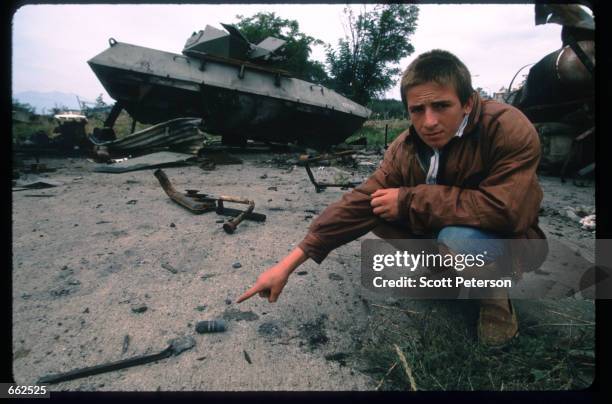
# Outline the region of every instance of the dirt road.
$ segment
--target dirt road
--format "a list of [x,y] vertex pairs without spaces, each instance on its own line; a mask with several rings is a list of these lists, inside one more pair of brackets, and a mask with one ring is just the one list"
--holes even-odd
[[[317,194],[302,167],[278,166],[273,161],[278,155],[240,154],[244,164],[219,166],[213,171],[204,171],[195,165],[163,169],[178,190],[196,189],[204,193],[252,198],[256,204],[255,211],[268,215],[265,223],[243,221],[234,235],[225,234],[215,212],[195,216],[170,200],[160,187],[152,169],[112,175],[92,172],[94,163],[83,158],[42,160],[47,166],[58,168],[47,177],[63,184],[54,188],[13,192],[13,327],[14,379],[20,384],[33,384],[40,376],[163,350],[171,338],[186,335],[195,337],[196,347],[179,355],[156,363],[57,384],[51,390],[173,391],[178,390],[373,390],[379,381],[363,370],[368,366],[359,354],[372,321],[372,304],[381,306],[391,304],[383,297],[365,293],[360,284],[360,243],[354,242],[335,250],[320,266],[309,260],[293,275],[276,305],[255,297],[237,306],[233,301],[268,267],[299,243],[312,219],[345,191],[334,188]],[[542,178],[546,199],[542,224],[550,237],[571,239],[570,243],[587,254],[592,253],[594,235],[553,212],[568,204],[594,205],[594,187],[578,188],[571,184],[561,185],[558,178]],[[227,332],[198,335],[193,328],[198,321],[221,318],[227,320]],[[591,317],[593,308],[587,304],[580,314]],[[520,302],[526,311],[530,302]]]

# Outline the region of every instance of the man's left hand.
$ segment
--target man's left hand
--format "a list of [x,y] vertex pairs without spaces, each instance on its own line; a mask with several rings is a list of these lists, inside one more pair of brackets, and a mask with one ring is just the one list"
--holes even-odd
[[385,189],[380,189],[374,192],[371,196],[371,204],[374,214],[388,221],[394,221],[399,219],[398,198],[399,192],[399,188],[389,188]]

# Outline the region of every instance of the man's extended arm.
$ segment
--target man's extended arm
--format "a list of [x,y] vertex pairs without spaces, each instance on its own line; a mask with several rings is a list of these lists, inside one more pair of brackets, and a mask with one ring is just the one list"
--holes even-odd
[[[369,179],[351,192],[345,194],[341,200],[327,207],[311,226],[309,232],[302,242],[278,263],[267,270],[260,275],[253,286],[240,296],[237,300],[237,304],[257,294],[263,297],[267,297],[269,302],[275,302],[288,280],[290,274],[309,257],[320,263],[331,250],[366,233],[376,226],[380,219],[372,212],[370,195],[379,189],[391,186],[397,186],[401,183],[397,172],[393,166],[393,159],[397,148],[392,144],[387,151],[381,165]],[[319,240],[312,230],[325,229],[326,234],[333,233],[334,237],[324,237],[326,240]],[[322,247],[323,243],[326,247]]]

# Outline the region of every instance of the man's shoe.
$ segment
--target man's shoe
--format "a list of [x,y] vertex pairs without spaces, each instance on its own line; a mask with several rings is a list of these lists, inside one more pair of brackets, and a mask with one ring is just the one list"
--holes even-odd
[[518,323],[516,315],[510,299],[480,299],[480,312],[478,322],[478,338],[480,343],[492,347],[502,347],[511,341],[514,337],[518,335]]

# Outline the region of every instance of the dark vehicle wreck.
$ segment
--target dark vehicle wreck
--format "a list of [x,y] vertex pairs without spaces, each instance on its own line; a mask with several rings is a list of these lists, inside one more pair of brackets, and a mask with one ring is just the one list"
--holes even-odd
[[529,73],[523,86],[509,96],[506,100],[524,112],[538,130],[542,143],[542,156],[540,168],[552,174],[560,174],[563,181],[567,175],[585,177],[594,172],[594,146],[596,133],[594,121],[595,101],[595,24],[592,16],[577,5],[549,5],[539,4],[535,6],[536,24],[557,23],[563,26],[561,34],[562,47],[544,57],[530,68]]
[[285,143],[294,142],[314,147],[323,147],[339,143],[358,130],[370,115],[370,110],[325,87],[292,77],[289,72],[272,67],[276,51],[285,44],[283,40],[269,37],[257,45],[251,43],[233,26],[223,24],[228,33],[209,26],[190,37],[187,41],[181,55],[109,40],[110,47],[87,62],[111,97],[117,101],[106,122],[104,130],[109,138],[113,138],[112,126],[121,110],[125,109],[133,119],[143,123],[154,124],[181,117],[203,117],[203,131],[222,136],[225,144],[244,144],[248,138],[257,141]]

